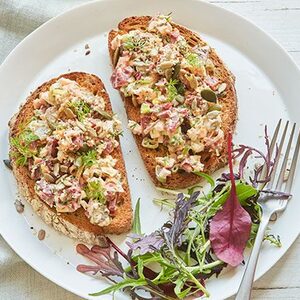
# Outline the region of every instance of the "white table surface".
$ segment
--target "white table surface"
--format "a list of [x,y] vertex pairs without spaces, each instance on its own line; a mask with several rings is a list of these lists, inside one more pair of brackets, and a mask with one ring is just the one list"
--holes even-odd
[[[300,67],[300,0],[212,0],[210,2],[235,12],[247,18],[273,36],[290,54]],[[78,0],[0,0],[0,59],[0,63],[19,41],[41,24],[50,18],[74,6],[88,1]],[[13,299],[48,300],[75,300],[80,298],[62,289],[40,275],[19,258],[0,237],[0,299],[7,300]],[[253,294],[253,299],[300,299],[300,253],[300,237],[294,244],[287,253],[268,273],[255,283]],[[36,9],[36,14],[33,21],[30,17],[29,12]],[[10,18],[1,18],[4,14]],[[14,23],[21,18],[22,22]],[[1,261],[6,263],[1,266]]]

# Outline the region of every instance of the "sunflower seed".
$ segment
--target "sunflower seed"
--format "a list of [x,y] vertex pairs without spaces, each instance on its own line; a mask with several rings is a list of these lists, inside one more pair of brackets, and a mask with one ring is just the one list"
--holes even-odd
[[51,175],[47,173],[45,173],[43,174],[46,181],[50,183],[54,183],[55,182],[55,178]]
[[67,118],[71,119],[75,118],[75,115],[71,109],[67,107],[65,107],[64,110],[64,112]]
[[20,214],[24,212],[24,205],[21,201],[17,200],[14,202],[14,204],[16,209],[19,214],[20,212]]
[[38,239],[41,241],[45,239],[46,232],[44,231],[46,230],[41,229],[40,231],[39,229],[38,235]]
[[218,88],[218,93],[220,94],[224,92],[227,86],[227,84],[225,83],[221,83]]
[[113,56],[113,65],[115,68],[117,64],[120,56],[122,53],[122,46],[119,47],[114,51]]

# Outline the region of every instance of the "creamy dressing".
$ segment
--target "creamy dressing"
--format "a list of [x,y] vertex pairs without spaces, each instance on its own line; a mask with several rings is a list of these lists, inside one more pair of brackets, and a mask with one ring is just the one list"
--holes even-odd
[[[116,138],[121,132],[121,124],[115,115],[109,115],[105,110],[105,102],[103,98],[92,93],[74,81],[64,78],[60,78],[50,86],[49,90],[41,93],[34,101],[34,118],[22,129],[22,133],[17,137],[19,156],[24,152],[25,144],[31,154],[26,163],[32,177],[35,181],[35,190],[38,196],[51,207],[55,207],[57,212],[61,213],[68,212],[74,212],[82,206],[91,223],[101,226],[109,225],[115,212],[120,193],[124,192],[122,175],[116,167],[117,160],[110,155],[119,144]],[[30,137],[34,142],[26,143]]]
[[166,147],[166,156],[156,158],[156,176],[159,181],[165,182],[167,177],[181,169],[187,172],[203,171],[204,166],[201,160],[202,151],[219,153],[224,139],[222,128],[221,111],[222,107],[218,102],[218,98],[224,96],[226,92],[226,84],[218,79],[213,62],[209,58],[210,49],[208,45],[191,47],[186,40],[172,24],[169,16],[159,16],[152,18],[145,30],[133,30],[125,34],[118,34],[114,39],[111,44],[114,51],[119,54],[116,66],[111,78],[114,87],[118,89],[126,96],[131,98],[134,105],[140,109],[141,116],[140,120],[129,120],[128,126],[132,131],[132,133],[143,137],[142,146],[151,149],[155,149],[159,147]]

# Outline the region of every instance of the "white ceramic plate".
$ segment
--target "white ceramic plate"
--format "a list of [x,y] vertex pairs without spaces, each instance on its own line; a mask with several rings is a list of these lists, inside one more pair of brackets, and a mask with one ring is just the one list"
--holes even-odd
[[[263,148],[263,124],[268,124],[272,129],[279,118],[300,122],[299,89],[300,73],[293,61],[276,42],[254,25],[239,16],[211,4],[194,0],[139,0],[103,0],[78,7],[46,23],[20,43],[8,57],[0,68],[1,142],[1,158],[7,158],[8,146],[8,131],[7,122],[30,92],[43,82],[69,71],[83,71],[93,73],[101,77],[110,95],[114,110],[123,122],[124,136],[121,140],[133,202],[141,196],[141,216],[143,231],[150,232],[157,228],[167,219],[167,215],[151,202],[154,197],[159,196],[146,172],[132,137],[126,128],[126,115],[118,94],[112,87],[109,79],[111,71],[107,49],[107,32],[125,17],[135,15],[152,15],[158,12],[168,13],[172,10],[174,21],[184,25],[200,33],[217,51],[235,75],[239,104],[239,119],[235,141]],[[99,291],[107,285],[106,281],[94,279],[75,270],[77,264],[84,262],[84,259],[75,253],[75,242],[51,229],[35,216],[30,207],[26,204],[24,216],[17,214],[13,203],[16,197],[16,187],[11,174],[1,162],[1,177],[0,232],[13,249],[29,264],[46,277],[69,291],[86,298],[90,292]],[[279,249],[264,244],[255,278],[260,277],[275,264],[291,245],[298,235],[300,226],[300,202],[296,201],[300,195],[300,177],[297,176],[293,193],[295,199],[290,202],[286,211],[272,227],[273,232],[280,235],[283,246]],[[223,299],[235,293],[244,268],[241,266],[207,282],[207,287],[211,294],[212,299]],[[47,231],[46,239],[42,242],[37,239],[36,234],[41,227]],[[122,247],[125,236],[114,238]],[[85,44],[90,45],[91,53],[86,56]],[[125,299],[125,295],[119,294],[116,299]]]

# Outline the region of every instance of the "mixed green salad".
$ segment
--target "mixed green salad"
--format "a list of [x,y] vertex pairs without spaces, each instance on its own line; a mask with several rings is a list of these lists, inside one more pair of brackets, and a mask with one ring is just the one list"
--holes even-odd
[[[172,219],[168,221],[160,228],[149,234],[142,234],[139,216],[139,201],[137,202],[133,229],[134,233],[129,236],[127,253],[122,252],[108,237],[106,247],[94,246],[90,249],[81,243],[77,247],[77,252],[95,262],[94,266],[80,265],[76,269],[81,272],[95,274],[99,273],[113,284],[101,291],[90,295],[98,296],[122,290],[130,295],[132,299],[165,299],[169,300],[202,297],[209,297],[209,292],[205,286],[205,280],[215,275],[218,276],[223,269],[229,265],[234,267],[243,264],[244,258],[243,254],[246,247],[252,247],[259,225],[261,217],[261,209],[257,199],[263,193],[270,193],[280,198],[288,198],[289,195],[263,189],[271,176],[274,164],[277,158],[277,151],[272,159],[269,140],[266,132],[265,138],[266,148],[266,154],[249,146],[239,145],[232,149],[232,138],[230,134],[228,141],[228,149],[229,173],[223,173],[216,181],[209,175],[197,172],[211,185],[209,191],[205,193],[197,187],[189,188],[186,193],[178,193],[176,200],[164,199],[156,199],[156,202],[169,207],[172,213]],[[269,234],[264,238],[276,246],[281,247],[280,238]],[[250,156],[259,162],[247,176],[245,171],[249,166],[248,161]],[[238,163],[238,171],[234,174],[233,165],[233,159]],[[174,195],[174,190],[169,192]]]

